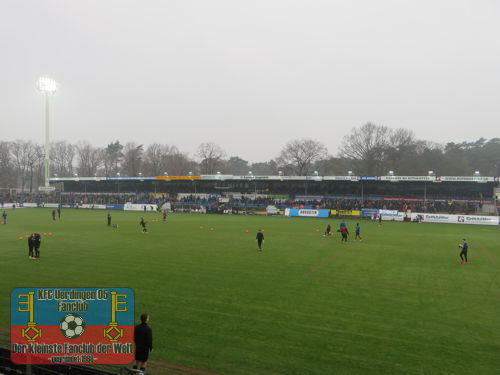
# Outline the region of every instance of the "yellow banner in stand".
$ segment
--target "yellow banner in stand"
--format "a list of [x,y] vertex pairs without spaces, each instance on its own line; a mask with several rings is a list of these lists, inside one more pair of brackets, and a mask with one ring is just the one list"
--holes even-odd
[[341,216],[361,216],[361,211],[359,210],[331,210],[330,212],[331,216],[336,216],[337,214]]

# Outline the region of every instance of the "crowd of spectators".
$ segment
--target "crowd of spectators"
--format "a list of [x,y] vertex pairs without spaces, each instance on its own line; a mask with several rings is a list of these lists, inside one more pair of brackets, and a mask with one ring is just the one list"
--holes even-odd
[[438,213],[447,213],[452,214],[456,213],[469,214],[476,213],[482,208],[482,201],[456,200],[420,200],[414,199],[410,200],[390,198],[385,200],[384,198],[363,200],[354,198],[336,199],[321,198],[317,199],[297,199],[293,198],[285,199],[276,199],[272,197],[254,196],[250,195],[237,198],[228,198],[223,195],[188,195],[176,200],[170,199],[174,206],[184,207],[191,206],[204,206],[210,208],[223,206],[227,208],[246,209],[255,209],[264,208],[269,205],[273,205],[280,209],[289,208],[306,208],[340,210],[360,210],[364,208],[404,211]]
[[124,204],[128,202],[139,204],[155,204],[159,206],[168,201],[176,209],[205,207],[209,211],[216,210],[221,207],[240,210],[253,209],[263,209],[272,204],[280,209],[291,208],[306,208],[344,210],[360,210],[364,208],[419,212],[459,214],[471,214],[478,213],[482,206],[482,201],[441,199],[437,200],[433,199],[426,200],[420,199],[402,199],[386,197],[379,197],[362,200],[358,197],[334,198],[312,197],[290,197],[286,200],[283,196],[277,197],[260,195],[204,194],[180,194],[176,197],[159,194],[141,193],[77,193],[64,192],[51,194],[39,193],[5,193],[0,196],[0,205],[6,202],[21,204],[26,203],[36,203],[40,205],[44,203],[56,203],[72,205],[91,204]]
[[207,194],[200,195],[196,195],[190,194],[192,195],[183,196],[178,199],[172,199],[170,200],[180,205],[190,205],[205,206],[209,206],[216,205],[219,200],[219,195],[205,195]]
[[145,193],[71,193],[53,193],[49,194],[41,193],[17,193],[13,194],[7,193],[0,195],[0,204],[4,202],[14,202],[19,204],[28,203],[35,203],[41,205],[44,203],[57,203],[65,205],[100,204],[123,204],[128,202],[136,204],[158,204],[166,200],[165,195],[156,195]]
[[371,199],[367,200],[355,199],[331,199],[309,200],[295,200],[291,202],[293,207],[303,207],[319,208],[339,210],[349,210],[374,209],[395,210],[405,212],[409,210],[413,212],[446,213],[452,214],[456,213],[471,214],[475,213],[482,208],[482,201],[456,200],[418,200],[414,199],[410,200],[389,198],[388,200],[381,197],[381,199]]

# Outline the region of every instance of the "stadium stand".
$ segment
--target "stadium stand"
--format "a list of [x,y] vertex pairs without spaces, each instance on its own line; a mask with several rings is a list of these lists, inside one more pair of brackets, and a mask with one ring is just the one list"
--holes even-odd
[[441,178],[426,180],[427,176],[415,177],[411,180],[388,181],[380,177],[351,177],[347,180],[324,177],[318,180],[304,176],[282,180],[272,176],[262,176],[249,180],[239,176],[205,176],[205,179],[156,180],[152,177],[137,178],[127,177],[109,179],[97,178],[59,178],[52,183],[59,189],[54,193],[49,194],[18,192],[7,192],[0,195],[0,207],[3,202],[34,203],[39,206],[50,203],[65,205],[69,207],[86,205],[141,204],[161,206],[168,201],[174,211],[233,212],[251,212],[265,209],[270,204],[280,209],[291,208],[322,208],[338,210],[357,210],[368,208],[435,213],[496,215],[498,211],[497,189],[498,178],[488,177],[473,181],[468,177]]

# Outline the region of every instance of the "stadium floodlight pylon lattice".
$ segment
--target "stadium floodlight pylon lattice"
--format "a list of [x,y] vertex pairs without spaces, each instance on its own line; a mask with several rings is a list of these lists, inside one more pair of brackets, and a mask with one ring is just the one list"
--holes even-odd
[[50,118],[49,103],[49,96],[55,93],[57,89],[57,85],[56,81],[50,78],[46,77],[39,77],[37,84],[37,88],[44,94],[45,98],[45,140],[44,155],[44,177],[45,187],[49,187],[49,181],[50,177],[49,173],[50,148],[49,129]]

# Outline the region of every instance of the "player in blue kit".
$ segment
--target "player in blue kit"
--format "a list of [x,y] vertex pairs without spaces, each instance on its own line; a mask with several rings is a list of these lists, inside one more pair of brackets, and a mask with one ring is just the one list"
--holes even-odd
[[360,241],[362,241],[362,237],[360,235],[360,224],[358,223],[356,224],[355,233],[355,240],[357,240],[359,238]]

